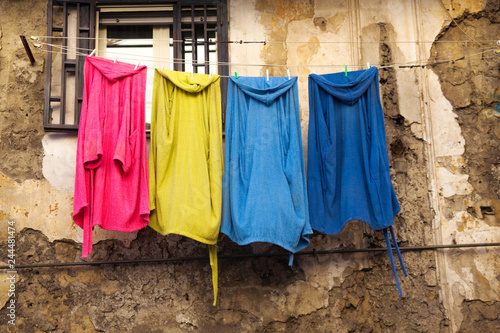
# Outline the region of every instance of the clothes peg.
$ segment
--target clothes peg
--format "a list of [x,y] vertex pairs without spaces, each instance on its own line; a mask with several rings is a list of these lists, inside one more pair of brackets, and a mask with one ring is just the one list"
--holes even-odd
[[164,69],[165,64],[162,64],[161,70],[165,70]]
[[134,70],[136,70],[140,64],[140,60],[135,67]]
[[96,51],[96,49],[94,49],[89,56],[90,57],[92,57]]
[[208,78],[211,78],[211,74],[210,72]]
[[347,71],[347,65],[345,65],[345,77],[347,77],[348,76]]
[[269,80],[269,71],[270,70],[266,69],[266,76],[268,82]]
[[235,74],[235,78],[238,79],[238,76],[236,71]]
[[115,55],[114,62],[115,64],[117,61],[117,55]]
[[367,63],[367,69],[371,68],[370,67],[370,63],[368,61]]
[[287,73],[289,81],[291,79],[290,72],[289,68],[288,70],[287,68]]
[[312,73],[315,74],[316,74],[316,72],[313,68]]
[[191,78],[195,77],[194,76],[194,72],[192,70],[191,74]]

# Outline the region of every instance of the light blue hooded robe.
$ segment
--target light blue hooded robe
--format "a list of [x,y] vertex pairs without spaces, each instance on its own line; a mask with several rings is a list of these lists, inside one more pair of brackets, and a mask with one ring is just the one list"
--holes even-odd
[[221,231],[240,245],[256,242],[269,242],[280,246],[293,253],[307,247],[312,230],[310,226],[300,122],[297,81],[297,77],[270,77],[268,82],[265,77],[231,77],[229,81],[226,117],[226,138],[225,169],[223,179],[223,207]]

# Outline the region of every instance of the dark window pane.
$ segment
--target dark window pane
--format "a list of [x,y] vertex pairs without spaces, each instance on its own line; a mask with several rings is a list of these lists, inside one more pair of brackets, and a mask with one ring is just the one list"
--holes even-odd
[[118,39],[153,39],[153,25],[111,25],[107,27],[107,38]]

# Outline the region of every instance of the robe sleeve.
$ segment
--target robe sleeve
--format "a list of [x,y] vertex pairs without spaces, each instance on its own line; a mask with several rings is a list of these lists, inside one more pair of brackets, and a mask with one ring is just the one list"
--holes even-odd
[[101,82],[99,75],[95,75],[93,66],[89,62],[85,62],[85,79],[81,112],[79,126],[76,165],[75,186],[73,208],[73,218],[76,224],[83,228],[85,216],[84,209],[89,203],[89,190],[90,184],[87,170],[95,168],[99,166],[103,152],[100,128],[99,108],[91,106],[97,104],[92,100],[99,98],[99,94],[96,94],[94,87],[98,87]]
[[303,219],[307,214],[308,206],[306,205],[306,210],[302,210],[304,203],[307,203],[307,198],[305,198],[306,190],[302,187],[304,184],[300,182],[294,182],[293,179],[299,177],[305,178],[303,151],[295,148],[299,146],[302,150],[302,142],[300,118],[300,114],[295,113],[294,110],[299,110],[298,91],[297,83],[292,89],[292,93],[287,93],[287,100],[286,105],[291,106],[288,108],[284,106],[282,109],[289,112],[283,122],[287,126],[283,126],[284,137],[282,142],[285,142],[285,157],[284,172],[289,182],[292,196],[292,201],[298,213],[300,213]]
[[158,106],[160,102],[161,104],[159,91],[160,85],[161,75],[155,70],[154,78],[153,91],[152,104],[151,119],[150,142],[150,149],[148,161],[149,177],[149,201],[150,211],[156,210],[156,204],[157,178],[156,180],[157,172],[156,168],[157,160],[157,146],[158,142],[157,137],[157,122]]
[[103,94],[99,94],[102,82],[102,77],[99,75],[95,75],[93,80],[89,83],[87,95],[88,95],[87,108],[82,120],[84,122],[83,127],[84,134],[82,151],[83,155],[83,162],[85,169],[95,169],[100,165],[103,153],[102,140],[102,133],[100,117],[100,106],[102,105],[99,100]]
[[222,148],[222,133],[221,129],[222,125],[221,112],[221,96],[220,89],[212,86],[220,84],[220,78],[210,86],[210,107],[216,111],[214,112],[209,112],[209,154],[208,158],[210,177],[210,187],[212,203],[212,217],[219,222],[221,218],[222,194],[223,157]]
[[137,144],[136,145],[138,134],[138,129],[133,127],[131,123],[132,93],[132,88],[131,80],[124,80],[124,86],[119,96],[115,96],[115,98],[119,98],[119,104],[123,107],[123,111],[120,128],[114,153],[113,160],[117,161],[126,175],[135,161],[135,152]]

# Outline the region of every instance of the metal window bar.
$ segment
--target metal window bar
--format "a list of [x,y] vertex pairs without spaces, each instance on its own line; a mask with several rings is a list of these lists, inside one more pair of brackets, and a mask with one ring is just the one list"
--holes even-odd
[[[77,48],[86,49],[93,49],[95,42],[88,38],[93,36],[93,32],[95,24],[95,16],[90,6],[82,6],[81,4],[77,4],[77,23],[78,31],[77,35],[84,38],[78,40]],[[75,78],[76,88],[75,95],[75,101],[74,124],[78,124],[80,116],[81,109],[83,98],[84,74],[84,67],[85,61],[83,56],[76,56]]]
[[[223,76],[220,80],[221,92],[222,114],[222,122],[223,130],[225,133],[225,110],[226,112],[228,86],[229,66],[225,66],[221,63],[230,61],[229,60],[228,43],[217,43],[217,52],[219,65],[218,68],[218,74]],[[227,0],[221,0],[217,5],[217,41],[228,41],[228,24],[229,26],[228,15]]]
[[[61,87],[59,95],[52,95],[52,84],[51,80],[53,75],[52,66],[53,59],[52,46],[48,44],[47,61],[47,72],[45,88],[44,121],[44,128],[49,131],[65,130],[78,130],[79,118],[83,96],[83,75],[84,61],[82,56],[75,56],[75,59],[68,59],[67,54],[62,51],[60,67],[61,68],[60,79]],[[47,14],[47,27],[48,43],[53,44],[53,34],[57,32],[61,33],[63,37],[68,37],[68,33],[70,28],[68,20],[69,10],[75,9],[76,19],[76,37],[91,37],[94,35],[95,17],[95,0],[49,0]],[[72,88],[75,92],[75,99],[73,103],[74,112],[73,125],[67,124],[67,89]],[[90,49],[94,48],[94,39],[78,39],[76,43],[76,48]],[[59,103],[60,112],[58,122],[53,124],[51,107],[53,102]],[[62,25],[54,25],[54,11],[62,7]],[[67,78],[70,74],[75,76],[74,87],[67,87]],[[61,45],[64,49],[68,47],[68,38],[61,38]]]
[[[61,56],[62,57],[61,66],[61,80],[60,103],[60,117],[59,124],[65,124],[66,98],[66,67],[67,55],[64,51]],[[63,5],[63,17],[62,32],[63,36],[68,36],[68,31],[67,24],[68,10],[66,1]],[[65,50],[67,47],[68,39],[63,37],[62,45]]]
[[204,42],[205,68],[205,73],[210,73],[210,70],[208,65],[209,59],[209,43],[208,32],[207,5],[204,5],[203,10],[204,15],[203,16],[203,33],[204,31],[203,39],[205,43]]
[[184,39],[182,38],[181,13],[181,7],[179,4],[175,4],[174,7],[173,19],[174,23],[173,28],[174,50],[174,71],[182,71],[184,66],[182,62],[175,61],[175,59],[184,59],[183,52],[184,46],[184,42],[178,42]]
[[[192,71],[197,72],[196,64],[197,60],[196,43],[195,18],[195,8],[193,4],[188,6],[180,6],[179,10],[180,12],[181,25],[182,45],[181,59],[186,59],[186,54],[191,54],[191,62],[184,62],[182,68],[183,71],[187,71],[186,66],[189,63],[192,67]],[[182,23],[184,17],[189,17],[189,23]]]
[[[78,87],[80,86],[80,81],[79,83],[80,76],[83,76],[83,69],[80,73],[80,69],[81,57],[76,54],[75,61],[76,61],[75,66],[75,88],[74,113],[74,124],[79,124],[80,113],[81,109],[79,108],[80,94]],[[80,4],[77,4],[77,33],[77,37],[83,37],[81,31],[81,24],[83,20],[80,14],[80,12],[82,9]],[[77,47],[81,47],[81,39],[77,39]],[[83,81],[81,86],[83,87]]]
[[[185,62],[183,69],[186,70],[186,64],[193,67],[193,72],[200,73],[199,68],[203,68],[206,74],[210,73],[210,52],[215,53],[213,48],[218,44],[211,39],[217,39],[217,21],[212,18],[217,18],[218,7],[206,4],[201,6],[190,5],[188,6],[182,6],[181,10],[183,54],[182,58],[186,59],[189,53],[191,56],[191,61]],[[199,52],[202,46],[203,56]]]
[[197,64],[198,60],[197,53],[197,43],[195,23],[195,7],[193,4],[191,7],[191,40],[192,60],[192,64],[193,72],[198,73],[197,66],[194,65]]
[[49,123],[50,114],[51,96],[51,84],[50,80],[51,76],[52,50],[52,35],[54,31],[55,27],[53,25],[53,6],[52,1],[48,1],[47,8],[47,37],[48,35],[47,42],[48,42],[47,49],[47,70],[45,88],[44,118],[44,126],[47,126]]

